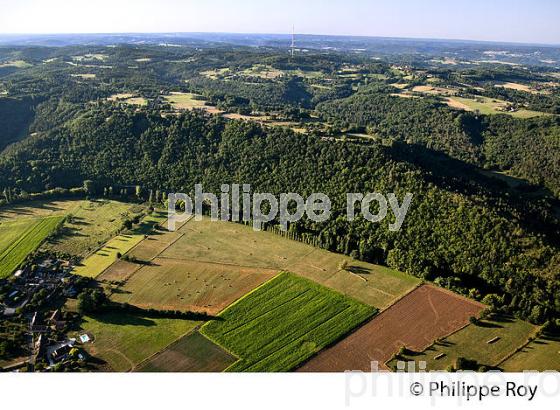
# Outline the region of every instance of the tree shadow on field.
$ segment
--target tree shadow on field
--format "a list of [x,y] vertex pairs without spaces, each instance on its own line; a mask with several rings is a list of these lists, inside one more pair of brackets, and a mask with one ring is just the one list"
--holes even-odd
[[140,316],[139,315],[127,312],[114,313],[100,314],[92,315],[93,318],[99,322],[108,324],[117,325],[140,326],[147,327],[156,326],[156,322],[152,319]]
[[492,318],[493,321],[504,323],[512,323],[516,320],[513,316],[505,315],[494,315]]
[[61,243],[65,240],[70,238],[83,237],[87,237],[87,235],[82,234],[79,229],[74,228],[66,225],[63,225],[56,237],[49,239],[49,243],[53,244],[57,244]]
[[[448,340],[439,340],[435,342],[434,345],[435,346],[449,347],[454,345],[456,344]],[[434,350],[437,350],[433,348],[431,348]]]
[[347,272],[348,271],[355,274],[370,274],[371,272],[371,270],[367,268],[359,266],[350,266],[346,267]]
[[114,288],[116,289],[112,289],[112,293],[115,294],[132,294],[132,292],[127,290],[125,290],[121,288]]
[[492,322],[487,320],[479,320],[476,324],[476,326],[486,328],[503,328],[503,326],[497,323]]
[[71,224],[73,225],[80,226],[88,226],[92,224],[88,222],[83,218],[74,216],[73,216],[71,220]]

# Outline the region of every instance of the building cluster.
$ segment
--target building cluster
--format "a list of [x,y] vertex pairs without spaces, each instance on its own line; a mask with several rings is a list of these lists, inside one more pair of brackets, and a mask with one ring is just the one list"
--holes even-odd
[[78,292],[75,286],[75,277],[70,273],[72,266],[70,262],[64,260],[44,259],[15,273],[4,285],[4,296],[0,306],[0,312],[6,318],[21,315],[28,321],[29,359],[15,364],[2,370],[17,370],[27,367],[27,371],[34,371],[40,362],[42,368],[48,368],[69,360],[85,360],[80,350],[75,348],[76,340],[67,338],[65,330],[67,323],[57,303],[61,297],[76,297]]

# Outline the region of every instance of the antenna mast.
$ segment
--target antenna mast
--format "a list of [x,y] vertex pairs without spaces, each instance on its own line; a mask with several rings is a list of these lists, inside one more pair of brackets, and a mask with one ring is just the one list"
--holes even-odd
[[291,55],[292,59],[294,57],[295,49],[295,27],[293,24],[292,29],[292,36],[291,51]]

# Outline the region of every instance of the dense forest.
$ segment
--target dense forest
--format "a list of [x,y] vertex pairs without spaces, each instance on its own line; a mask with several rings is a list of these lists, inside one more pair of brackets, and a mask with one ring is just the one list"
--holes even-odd
[[518,119],[505,115],[486,116],[452,110],[435,100],[421,100],[400,98],[389,95],[382,88],[375,86],[342,100],[330,101],[320,104],[317,108],[327,119],[342,128],[366,129],[371,134],[422,145],[428,148],[443,152],[453,157],[485,168],[511,171],[513,175],[526,179],[535,184],[544,185],[557,195],[560,195],[560,117],[541,117],[529,119]]

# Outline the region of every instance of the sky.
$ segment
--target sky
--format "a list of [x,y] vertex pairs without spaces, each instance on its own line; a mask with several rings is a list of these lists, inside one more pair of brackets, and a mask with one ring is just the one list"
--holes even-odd
[[0,33],[55,33],[212,32],[247,33],[290,33],[293,24],[297,33],[394,37],[460,39],[552,44],[560,45],[560,1],[556,0],[278,0],[58,0],[0,0]]

